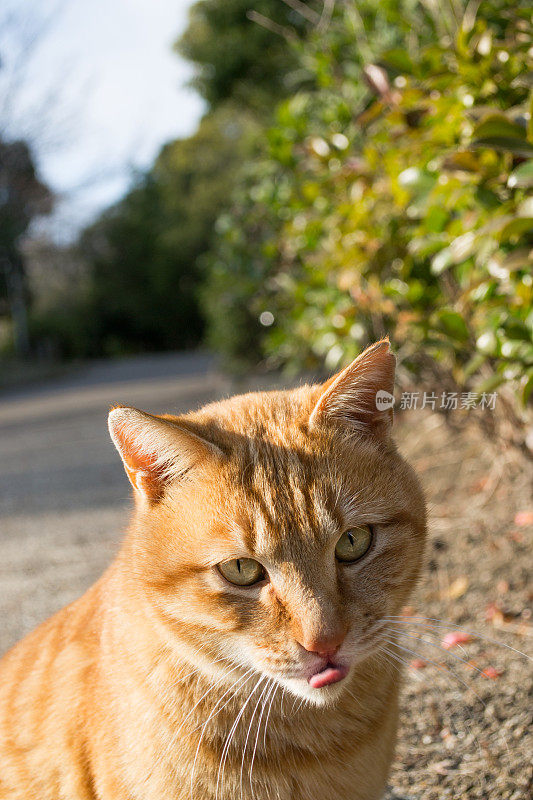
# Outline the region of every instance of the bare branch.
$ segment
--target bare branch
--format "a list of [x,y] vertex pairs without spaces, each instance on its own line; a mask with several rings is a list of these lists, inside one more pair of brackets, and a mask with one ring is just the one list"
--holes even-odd
[[[43,143],[53,138],[57,139],[56,131],[67,127],[67,119],[63,111],[65,104],[66,90],[65,75],[72,75],[72,64],[63,64],[57,69],[57,73],[39,89],[40,99],[34,90],[31,76],[41,47],[60,18],[66,6],[66,0],[50,0],[45,11],[41,10],[38,0],[33,0],[19,6],[15,4],[4,14],[0,14],[0,51],[4,59],[0,71],[0,136],[5,139],[23,139],[42,152]],[[80,114],[72,112],[68,115],[74,121]]]
[[287,5],[306,19],[313,24],[316,25],[320,22],[321,16],[320,14],[300,0],[281,0]]
[[296,37],[292,30],[277,23],[265,16],[254,10],[247,11],[247,18],[268,30],[281,36],[289,41],[294,41]]

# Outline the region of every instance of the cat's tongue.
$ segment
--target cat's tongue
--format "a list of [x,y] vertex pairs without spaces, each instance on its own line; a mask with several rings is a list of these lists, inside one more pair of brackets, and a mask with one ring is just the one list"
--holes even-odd
[[312,688],[319,688],[336,683],[345,678],[348,672],[348,668],[341,666],[337,666],[327,665],[321,672],[317,673],[309,678],[308,682]]

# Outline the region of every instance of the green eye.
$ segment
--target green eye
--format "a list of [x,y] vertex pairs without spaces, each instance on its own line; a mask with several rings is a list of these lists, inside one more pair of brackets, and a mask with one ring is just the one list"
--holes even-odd
[[240,586],[250,586],[262,580],[265,575],[265,571],[261,564],[254,559],[246,558],[239,558],[218,564],[218,569],[225,579],[233,584]]
[[372,540],[372,530],[370,526],[365,525],[352,528],[343,533],[336,544],[335,555],[338,561],[346,563],[354,562],[361,558],[369,550]]

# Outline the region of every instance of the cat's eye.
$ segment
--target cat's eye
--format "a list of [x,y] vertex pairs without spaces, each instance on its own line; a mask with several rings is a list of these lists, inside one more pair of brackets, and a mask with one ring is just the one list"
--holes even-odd
[[372,531],[371,527],[366,525],[351,528],[344,532],[337,542],[335,550],[335,555],[338,561],[345,563],[351,563],[356,561],[363,557],[369,549],[372,542]]
[[238,558],[218,564],[218,569],[225,579],[234,585],[243,586],[250,586],[262,580],[265,576],[265,571],[262,565],[254,559],[248,558]]

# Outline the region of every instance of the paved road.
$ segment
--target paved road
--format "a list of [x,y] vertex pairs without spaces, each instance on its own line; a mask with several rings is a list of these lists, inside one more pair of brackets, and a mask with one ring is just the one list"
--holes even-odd
[[180,413],[228,393],[228,383],[217,371],[213,358],[209,355],[188,353],[138,358],[90,365],[67,377],[0,396],[0,653],[56,610],[83,593],[110,561],[125,528],[131,506],[129,487],[118,456],[108,436],[106,421],[109,406],[118,403],[133,405],[155,413]]

